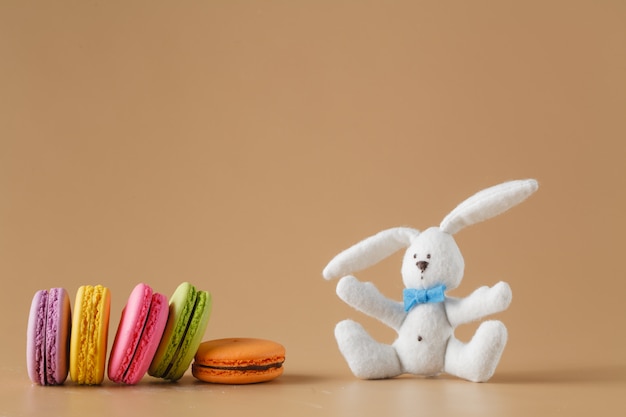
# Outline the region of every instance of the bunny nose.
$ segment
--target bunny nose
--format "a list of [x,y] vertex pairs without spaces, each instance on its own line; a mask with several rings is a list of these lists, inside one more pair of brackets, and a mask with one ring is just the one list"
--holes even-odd
[[423,272],[424,272],[427,267],[429,263],[426,261],[418,261],[416,264],[419,269]]

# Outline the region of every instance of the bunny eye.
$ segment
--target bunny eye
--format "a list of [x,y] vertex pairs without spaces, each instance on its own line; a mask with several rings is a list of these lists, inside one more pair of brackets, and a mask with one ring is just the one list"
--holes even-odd
[[417,254],[414,254],[413,257],[415,260],[417,258]]
[[431,257],[431,255],[429,254],[427,254],[427,259],[430,259]]

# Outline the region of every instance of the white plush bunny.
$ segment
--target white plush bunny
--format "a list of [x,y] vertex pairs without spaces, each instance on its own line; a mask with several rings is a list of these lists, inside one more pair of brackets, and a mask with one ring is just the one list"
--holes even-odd
[[[337,295],[349,305],[377,319],[397,331],[398,337],[392,345],[383,344],[374,340],[359,323],[346,319],[336,325],[335,334],[340,350],[356,377],[367,379],[390,378],[404,373],[431,376],[445,372],[471,381],[484,382],[492,376],[499,361],[507,339],[507,329],[501,321],[491,320],[481,323],[470,342],[464,343],[454,337],[454,327],[505,310],[510,305],[512,294],[508,283],[500,282],[492,287],[481,287],[465,298],[447,297],[444,292],[458,287],[463,277],[464,260],[452,235],[465,227],[493,217],[520,203],[538,189],[536,180],[529,179],[506,182],[483,190],[464,201],[445,217],[439,227],[431,227],[421,233],[416,229],[402,227],[385,230],[360,242],[337,255],[324,269],[323,276],[327,279],[343,276],[337,286]],[[403,260],[401,272],[404,285],[404,303],[391,300],[382,295],[372,283],[362,283],[349,273],[369,267],[403,248],[407,248]]]

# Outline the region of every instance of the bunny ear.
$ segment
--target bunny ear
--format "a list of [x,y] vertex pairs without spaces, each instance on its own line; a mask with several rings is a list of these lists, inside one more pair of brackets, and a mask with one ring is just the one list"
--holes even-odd
[[399,250],[410,245],[412,239],[419,235],[419,231],[409,228],[399,227],[382,231],[370,237],[365,239],[340,253],[332,259],[323,271],[324,278],[328,280],[361,270],[375,264]]
[[538,189],[538,184],[536,180],[532,179],[518,180],[506,182],[483,190],[470,197],[455,208],[452,212],[447,215],[441,223],[440,228],[443,231],[450,234],[455,234],[463,228],[470,225],[483,221],[500,214],[523,201]]

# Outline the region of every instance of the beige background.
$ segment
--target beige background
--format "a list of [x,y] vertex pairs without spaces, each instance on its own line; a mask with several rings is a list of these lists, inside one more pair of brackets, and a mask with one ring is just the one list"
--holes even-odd
[[[34,2],[0,1],[0,275],[2,282],[0,416],[37,415],[45,409],[59,415],[128,413],[204,415],[212,411],[269,415],[467,414],[474,415],[625,415],[626,352],[624,248],[626,200],[626,3],[619,1],[348,1]],[[511,309],[497,316],[509,327],[510,340],[493,380],[476,385],[447,376],[431,379],[406,377],[385,381],[358,381],[351,375],[331,335],[336,322],[349,316],[365,324],[378,339],[392,342],[393,332],[345,306],[335,295],[335,283],[322,280],[321,270],[334,255],[364,237],[391,226],[408,225],[421,229],[437,224],[457,203],[482,188],[511,178],[537,177],[541,190],[524,204],[495,219],[462,231],[456,238],[466,259],[466,278],[453,295],[464,296],[479,286],[506,280],[515,294]],[[69,382],[63,388],[32,387],[25,370],[25,330],[31,297],[36,290],[62,285],[73,297],[79,285],[102,283],[112,290],[111,340],[126,299],[134,285],[142,280],[168,296],[183,279],[212,292],[215,306],[205,339],[233,336],[265,337],[284,343],[288,351],[285,376],[267,385],[228,387],[199,384],[189,375],[174,385],[147,378],[136,387],[79,387]],[[400,298],[399,254],[358,275],[374,282],[388,297]],[[476,326],[465,326],[457,334],[468,339]]]

